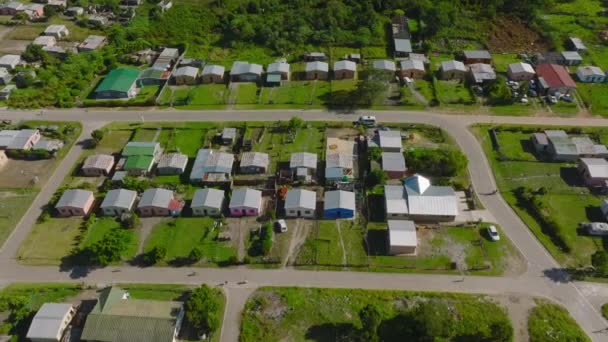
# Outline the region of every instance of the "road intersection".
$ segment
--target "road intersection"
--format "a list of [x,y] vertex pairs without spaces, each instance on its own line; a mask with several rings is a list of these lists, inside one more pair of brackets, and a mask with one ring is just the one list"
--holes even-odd
[[[82,144],[76,144],[55,171],[0,251],[0,283],[20,281],[79,281],[91,284],[105,284],[118,282],[207,284],[216,285],[228,280],[226,289],[228,300],[221,341],[238,341],[238,320],[243,303],[254,288],[261,286],[298,286],[443,291],[494,294],[517,293],[543,297],[562,303],[594,341],[608,340],[608,335],[599,332],[607,327],[607,323],[590,303],[578,284],[569,280],[566,274],[499,194],[479,196],[486,209],[491,212],[527,261],[527,272],[515,277],[464,277],[439,275],[314,271],[305,271],[289,269],[274,270],[234,269],[208,269],[112,267],[94,270],[61,270],[56,267],[36,267],[20,265],[15,259],[17,249],[32,227],[41,210],[78,159],[82,151]],[[74,110],[20,111],[0,111],[0,119],[22,120],[23,119],[81,121],[84,129],[78,141],[86,139],[92,130],[113,121],[267,121],[286,120],[295,115],[309,121],[354,121],[358,115],[323,111],[280,110],[260,111],[230,111],[132,110]],[[479,143],[467,127],[477,123],[497,123],[590,126],[608,126],[607,119],[575,118],[502,117],[462,115],[444,115],[427,112],[381,111],[374,114],[380,122],[424,123],[441,127],[451,135],[469,159],[469,171],[473,185],[478,194],[492,193],[496,186],[489,164]],[[248,280],[246,285],[237,285],[241,280]]]

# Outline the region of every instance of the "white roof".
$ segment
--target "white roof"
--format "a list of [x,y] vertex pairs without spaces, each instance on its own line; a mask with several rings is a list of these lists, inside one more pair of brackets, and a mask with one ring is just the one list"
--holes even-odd
[[531,74],[535,74],[535,71],[531,64],[520,62],[516,63],[513,63],[508,66],[508,70],[512,73],[516,74],[521,73]]
[[158,169],[169,168],[185,169],[188,162],[188,156],[184,154],[178,153],[169,153],[167,154],[163,154],[159,159],[157,167]]
[[93,193],[90,191],[79,189],[71,189],[64,192],[59,200],[56,205],[56,208],[66,207],[83,208],[88,200],[93,197]]
[[379,131],[378,133],[379,139],[379,143],[380,147],[385,148],[397,148],[402,149],[402,144],[401,135],[400,131]]
[[0,65],[14,65],[19,64],[21,60],[21,56],[19,55],[13,55],[9,54],[1,57],[0,58]]
[[306,64],[305,71],[308,72],[313,71],[317,71],[328,72],[329,68],[328,63],[319,61],[315,61],[313,62],[309,62]]
[[445,61],[441,63],[441,70],[444,71],[450,71],[454,70],[466,72],[466,68],[464,64],[460,61],[455,60],[451,60],[449,61]]
[[246,188],[241,188],[233,190],[229,206],[229,208],[241,208],[243,207],[260,209],[262,200],[262,191]]
[[355,195],[353,192],[349,192],[340,190],[336,190],[334,191],[326,191],[324,197],[324,210],[335,209],[341,208],[344,209],[349,209],[354,211],[356,209],[355,200]]
[[579,68],[578,66],[576,73],[579,77],[594,76],[605,76],[605,75],[604,71],[600,68],[596,66],[580,66]]
[[151,207],[168,208],[171,202],[174,198],[174,194],[171,190],[160,188],[151,188],[146,190],[145,190],[138,205],[138,208],[146,207],[151,206]]
[[228,174],[231,173],[234,160],[234,155],[232,154],[206,149],[200,149],[197,154],[190,176],[190,180],[203,180],[206,174],[211,173],[224,173]]
[[353,156],[349,154],[343,153],[334,153],[326,155],[326,168],[334,168],[353,169]]
[[387,220],[390,246],[409,247],[413,246],[417,246],[417,238],[416,229],[415,225],[413,221],[405,220]]
[[186,67],[181,67],[177,69],[174,73],[174,77],[183,76],[189,76],[195,78],[197,77],[199,70],[198,68],[190,66],[184,66]]
[[218,65],[206,65],[203,70],[202,75],[216,75],[223,76],[225,71],[225,67]]
[[375,69],[391,71],[396,71],[396,66],[394,61],[386,60],[377,60],[373,62],[373,68]]
[[608,178],[608,160],[601,158],[581,158],[580,161],[584,164],[588,171],[590,178]]
[[577,51],[563,51],[561,54],[564,59],[567,60],[582,61],[582,57],[580,55]]
[[300,189],[290,189],[287,193],[285,204],[285,209],[307,209],[314,210],[316,207],[316,192],[308,190]]
[[402,61],[400,63],[401,70],[418,70],[425,71],[424,62],[421,60],[416,60],[418,59],[410,60],[412,59],[408,60]]
[[356,63],[352,61],[346,60],[342,60],[334,63],[334,71],[345,70],[347,70],[356,71],[357,67]]
[[224,198],[224,191],[222,190],[210,188],[206,188],[204,189],[200,189],[195,192],[193,196],[191,204],[191,208],[204,207],[208,208],[221,209]]
[[290,66],[288,63],[284,62],[275,62],[270,64],[269,64],[267,69],[267,73],[289,73],[290,71]]
[[429,180],[419,175],[415,175],[405,180],[405,191],[409,213],[412,215],[438,216],[456,216],[458,213],[458,200],[454,191],[451,187],[443,186],[431,186]]
[[404,190],[403,186],[393,185],[387,185],[384,187],[386,210],[387,214],[405,214],[409,213],[406,199],[404,194],[405,190]]
[[37,36],[32,43],[33,45],[50,46],[54,45],[56,44],[56,40],[54,36]]
[[73,307],[71,304],[57,303],[45,303],[38,311],[31,323],[28,331],[26,337],[33,340],[54,340],[59,341],[65,328],[64,323],[68,318]]
[[317,169],[317,154],[313,153],[303,152],[299,152],[297,153],[293,153],[290,158],[290,168],[300,168],[302,167],[312,169]]
[[232,67],[230,71],[230,75],[234,75],[251,74],[261,75],[263,68],[261,65],[257,64],[248,63],[248,62],[237,61],[235,62],[234,62]]
[[135,191],[124,189],[115,189],[109,191],[101,204],[100,208],[106,208],[115,207],[120,208],[131,209],[135,200],[137,196],[137,192]]
[[56,25],[50,25],[45,29],[44,33],[47,34],[52,33],[50,34],[57,33],[64,31],[67,31],[67,27],[64,25],[58,25],[54,24]]
[[402,153],[396,152],[382,152],[382,169],[385,171],[406,171],[406,166],[405,159]]
[[255,152],[246,152],[242,154],[240,167],[251,167],[249,166],[262,167],[267,168],[269,163],[269,156],[267,153]]

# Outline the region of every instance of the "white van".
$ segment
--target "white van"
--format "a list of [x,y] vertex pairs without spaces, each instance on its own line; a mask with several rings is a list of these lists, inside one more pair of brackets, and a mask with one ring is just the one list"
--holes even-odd
[[360,116],[358,122],[360,124],[366,126],[372,127],[376,125],[377,124],[376,117],[374,116]]

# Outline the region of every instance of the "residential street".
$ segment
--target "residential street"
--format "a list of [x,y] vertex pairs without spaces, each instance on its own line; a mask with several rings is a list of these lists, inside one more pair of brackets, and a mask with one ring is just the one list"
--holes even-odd
[[[228,280],[228,299],[221,341],[237,341],[239,325],[237,320],[244,301],[251,289],[261,286],[301,286],[440,291],[496,294],[517,293],[545,297],[562,303],[594,341],[607,341],[607,333],[598,332],[608,327],[606,322],[588,300],[598,298],[597,291],[582,291],[576,283],[569,282],[566,275],[499,194],[489,195],[496,188],[490,167],[481,147],[467,127],[476,123],[502,123],[589,126],[607,126],[608,119],[523,117],[501,117],[433,114],[428,112],[379,111],[373,113],[380,122],[399,122],[424,123],[438,126],[450,133],[469,159],[469,169],[473,185],[486,209],[494,216],[527,261],[527,271],[519,277],[467,277],[439,275],[317,271],[235,269],[197,269],[194,276],[192,268],[155,268],[113,267],[96,270],[61,270],[56,267],[31,267],[19,265],[14,258],[21,241],[26,237],[40,212],[40,207],[46,203],[80,156],[81,146],[77,145],[69,152],[0,251],[0,283],[20,281],[74,281],[92,284],[107,284],[115,282],[208,284],[215,285]],[[286,120],[295,115],[311,121],[356,120],[359,114],[344,114],[335,112],[286,110],[278,111],[195,111],[161,110],[129,111],[120,110],[92,111],[78,109],[41,111],[0,111],[0,119],[24,120],[31,119],[82,121],[84,128],[80,140],[89,136],[91,130],[112,121],[237,121]],[[247,284],[239,285],[235,282],[247,280]]]

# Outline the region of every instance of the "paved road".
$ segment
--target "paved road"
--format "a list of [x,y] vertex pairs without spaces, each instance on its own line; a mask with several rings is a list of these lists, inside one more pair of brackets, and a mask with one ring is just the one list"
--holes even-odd
[[[232,282],[228,287],[227,321],[221,341],[237,341],[238,325],[234,320],[242,307],[243,295],[232,295],[232,288],[239,289],[244,286],[233,285],[239,280],[248,279],[247,288],[269,285],[367,288],[374,289],[380,288],[485,293],[522,293],[546,297],[561,302],[565,306],[594,341],[606,340],[608,336],[596,332],[606,328],[606,323],[575,284],[568,281],[567,276],[501,197],[497,195],[481,196],[481,201],[505,230],[527,261],[527,270],[523,275],[513,278],[467,277],[463,282],[461,277],[429,275],[332,272],[318,272],[286,270],[267,271],[263,270],[199,270],[200,275],[188,276],[190,270],[153,268],[149,269],[129,268],[103,269],[84,274],[77,272],[61,272],[55,267],[28,267],[16,264],[13,259],[14,252],[28,232],[35,219],[36,207],[48,201],[47,197],[69,170],[80,153],[77,146],[61,164],[52,178],[58,183],[48,182],[49,190],[38,196],[33,207],[19,225],[0,253],[1,281],[85,281],[89,283],[130,282],[220,283],[227,279]],[[16,111],[0,112],[0,119],[45,119],[82,121],[88,128],[100,126],[105,121],[253,121],[287,119],[294,114],[311,121],[354,120],[356,115],[336,112],[284,110],[278,111],[219,111],[215,112],[162,110],[131,111],[109,110],[84,111],[79,110],[45,111],[41,117],[38,111]],[[449,132],[469,159],[469,169],[474,187],[479,194],[489,193],[496,188],[492,173],[481,147],[467,127],[476,123],[499,123],[592,126],[608,126],[608,119],[501,117],[454,115],[440,115],[427,112],[409,112],[388,111],[375,113],[379,121],[425,123],[438,126]]]

